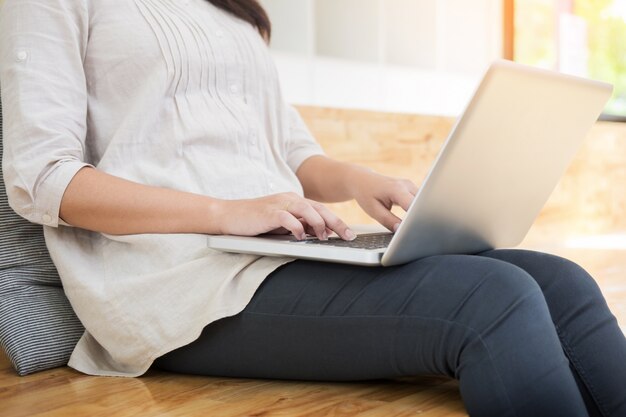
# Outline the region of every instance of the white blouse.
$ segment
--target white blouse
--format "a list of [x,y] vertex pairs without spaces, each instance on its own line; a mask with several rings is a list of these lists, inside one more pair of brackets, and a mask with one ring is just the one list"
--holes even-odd
[[74,228],[58,219],[60,202],[67,185],[79,169],[87,165],[135,182],[228,199],[252,198],[287,191],[303,194],[295,172],[305,159],[322,151],[295,110],[283,101],[275,68],[266,45],[254,27],[203,0],[6,0],[0,14],[0,79],[4,117],[4,175],[11,208],[30,221],[44,225],[45,240],[72,306],[87,330],[73,352],[69,365],[82,372],[97,375],[137,376],[143,374],[157,357],[194,341],[209,322],[241,312],[268,274],[291,259],[229,254],[208,249],[205,234],[173,234],[111,235]]

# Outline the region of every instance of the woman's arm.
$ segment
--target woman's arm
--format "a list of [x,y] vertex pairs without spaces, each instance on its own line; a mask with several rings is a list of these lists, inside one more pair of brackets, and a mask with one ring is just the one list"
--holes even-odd
[[61,219],[71,225],[89,230],[113,234],[164,233],[196,233],[219,234],[220,229],[218,209],[219,205],[216,199],[200,195],[135,183],[103,172],[90,167],[85,167],[76,174],[66,189],[61,202],[60,211]]
[[293,193],[283,193],[255,199],[239,200],[222,200],[196,194],[140,184],[107,174],[91,167],[84,167],[72,178],[63,195],[60,208],[60,217],[68,224],[89,230],[113,234],[166,233],[195,233],[245,235],[251,236],[277,230],[289,231],[301,240],[307,231],[321,239],[326,239],[331,230],[349,241],[355,237],[347,225],[320,203],[305,199]]
[[391,212],[392,207],[396,205],[407,211],[419,188],[410,180],[393,178],[381,175],[361,166],[336,161],[326,157],[316,155],[305,160],[299,167],[296,173],[304,189],[307,198],[323,202],[340,202],[355,199],[365,212],[391,231],[395,231],[401,220]]
[[369,169],[353,164],[337,161],[327,157],[319,155],[315,155],[305,160],[297,170],[296,174],[303,187],[304,191],[306,197],[314,200],[326,203],[344,202],[355,198],[355,186],[360,178],[374,172]]
[[314,138],[296,109],[292,106],[285,104],[285,108],[289,118],[289,138],[286,157],[288,164],[295,173],[303,187],[306,197],[316,201],[325,202],[339,202],[355,199],[367,214],[392,231],[396,230],[402,220],[390,212],[393,206],[398,205],[406,211],[417,192],[418,188],[412,181],[384,176],[357,165],[336,161],[323,155],[323,150]]
[[84,158],[87,112],[86,80],[83,65],[88,36],[89,19],[86,2],[78,0],[47,0],[43,2],[5,0],[0,11],[0,83],[2,88],[3,120],[3,174],[9,203],[14,211],[31,222],[54,227],[58,225],[59,205],[62,193],[73,176],[82,168],[89,165]]

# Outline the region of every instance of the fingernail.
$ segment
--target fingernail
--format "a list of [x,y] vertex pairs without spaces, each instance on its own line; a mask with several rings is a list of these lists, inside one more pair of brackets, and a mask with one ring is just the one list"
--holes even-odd
[[353,240],[357,237],[353,231],[349,229],[347,229],[345,233],[345,237],[348,238],[346,239],[351,241]]
[[398,228],[400,227],[400,223],[396,223],[393,227],[393,231],[396,232],[397,232]]
[[325,230],[322,234],[322,240],[328,240],[328,235],[326,231]]
[[306,238],[306,233],[303,233],[299,236],[299,240],[305,240]]

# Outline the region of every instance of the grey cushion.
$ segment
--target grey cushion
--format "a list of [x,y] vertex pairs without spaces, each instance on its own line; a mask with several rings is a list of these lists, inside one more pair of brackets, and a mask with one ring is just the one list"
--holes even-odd
[[[0,345],[6,353],[18,374],[25,375],[67,364],[72,351],[83,332],[83,327],[73,311],[63,291],[57,271],[51,260],[44,241],[42,226],[31,223],[16,214],[8,204],[4,181],[0,169]],[[0,101],[0,162],[2,159],[2,107]]]

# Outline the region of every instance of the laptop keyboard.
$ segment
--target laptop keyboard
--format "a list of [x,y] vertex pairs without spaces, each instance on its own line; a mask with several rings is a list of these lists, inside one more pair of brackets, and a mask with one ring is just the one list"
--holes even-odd
[[358,235],[356,239],[352,241],[346,241],[338,237],[331,237],[325,241],[320,240],[314,237],[307,238],[306,240],[300,241],[294,240],[293,242],[304,244],[321,245],[339,247],[343,247],[361,249],[368,249],[372,250],[377,249],[386,248],[389,244],[393,236],[392,233],[384,232],[386,233],[375,233]]

